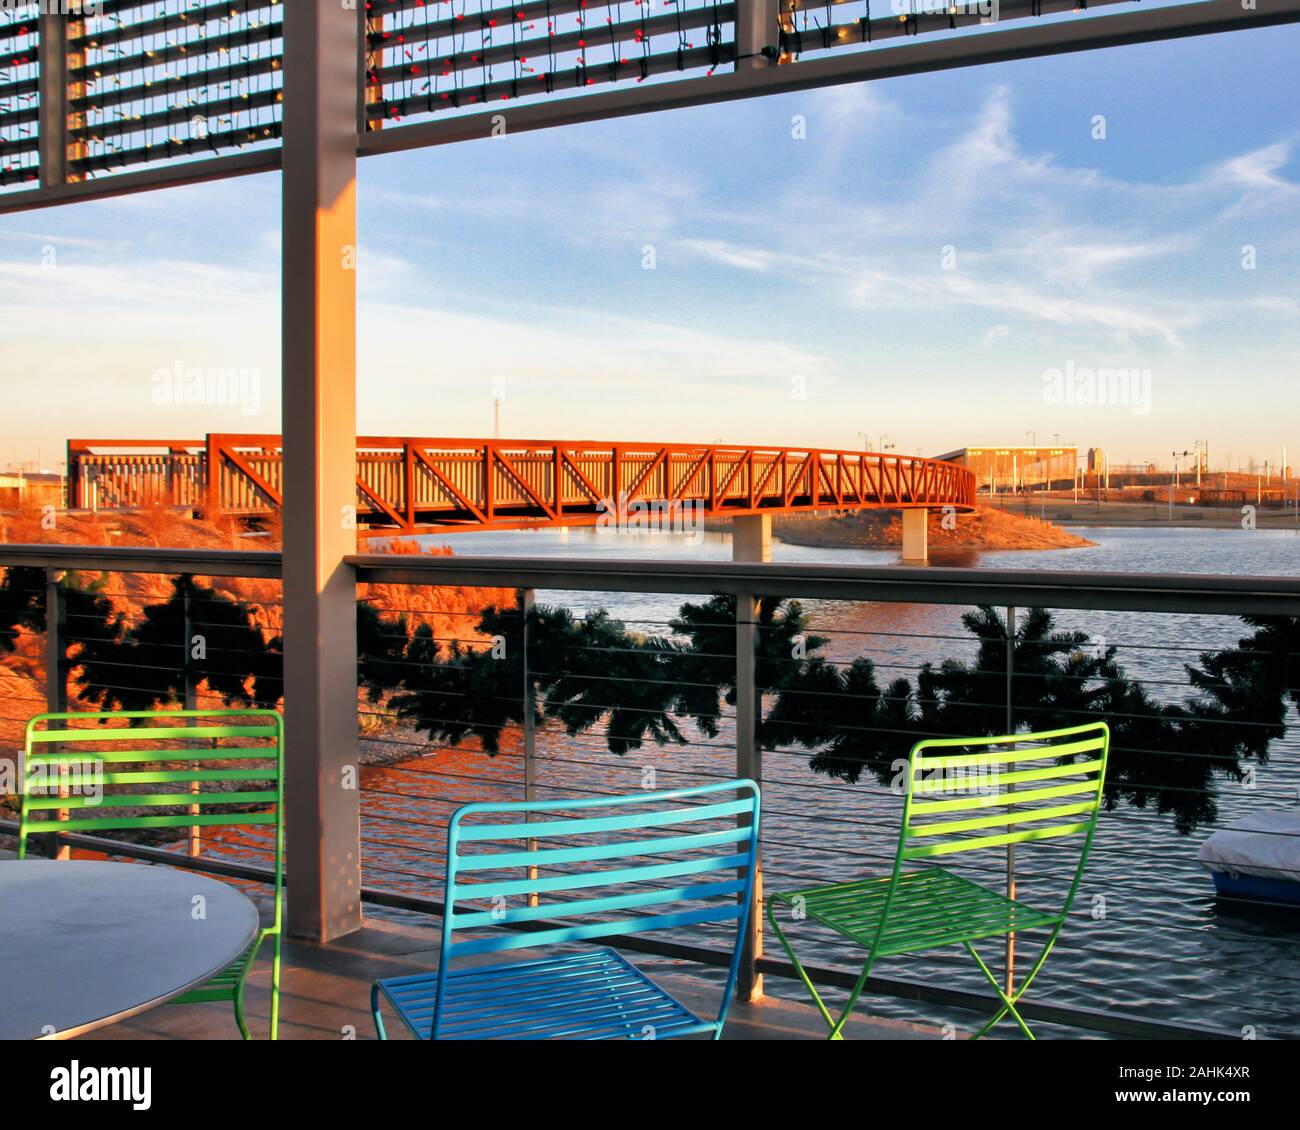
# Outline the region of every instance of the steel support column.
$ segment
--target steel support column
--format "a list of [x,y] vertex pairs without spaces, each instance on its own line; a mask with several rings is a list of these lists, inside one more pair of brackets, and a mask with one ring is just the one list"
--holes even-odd
[[[68,679],[66,630],[67,626],[66,605],[62,583],[66,571],[47,567],[45,571],[45,593],[44,597],[45,625],[46,708],[49,713],[60,713],[68,710],[67,683]],[[71,855],[69,846],[60,843],[59,833],[40,834],[39,840],[47,857],[57,859],[69,859]],[[67,820],[68,809],[58,809],[56,819]],[[60,798],[68,795],[67,786],[61,782],[59,790]],[[67,776],[67,767],[60,767],[59,772],[61,780]],[[58,752],[62,747],[56,745],[48,747],[47,752]],[[22,769],[26,772],[25,761]]]
[[[762,696],[757,684],[756,665],[758,647],[757,624],[757,597],[752,593],[739,593],[736,599],[736,776],[762,783],[762,756],[758,735]],[[763,979],[756,966],[763,955],[762,909],[763,899],[761,836],[747,933],[743,942],[741,962],[736,988],[737,998],[743,1001],[755,1001],[763,997]],[[733,560],[744,562],[767,562],[771,556],[771,520],[768,514],[743,516],[733,519]]]
[[283,525],[283,569],[288,927],[293,936],[327,941],[360,927],[359,786],[357,761],[356,600],[354,574],[343,559],[355,549],[356,200],[355,186],[358,62],[362,12],[345,4],[285,4],[284,121],[282,193]]

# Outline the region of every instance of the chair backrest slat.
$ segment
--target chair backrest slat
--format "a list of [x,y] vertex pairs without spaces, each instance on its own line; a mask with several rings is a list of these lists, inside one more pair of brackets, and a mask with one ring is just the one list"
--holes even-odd
[[[277,792],[264,790],[258,791],[247,790],[217,794],[206,794],[189,792],[153,794],[130,793],[98,796],[85,796],[53,797],[34,803],[31,807],[75,811],[107,808],[176,806],[180,804],[191,804],[199,808],[209,805],[254,804],[274,804],[277,800]],[[239,812],[217,815],[229,815],[233,821],[248,814]]]
[[747,799],[718,804],[681,809],[654,810],[613,817],[594,817],[560,821],[462,826],[459,837],[461,843],[488,840],[531,839],[655,827],[694,822],[717,817],[741,814],[752,807]]
[[[188,750],[167,749],[157,750],[104,750],[96,749],[94,755],[97,760],[107,763],[174,762],[212,760],[214,755],[212,749]],[[33,750],[26,755],[29,764],[57,765],[63,762],[80,762],[85,755],[55,752],[45,752]],[[221,747],[222,760],[241,759],[268,759],[268,749],[259,747]],[[119,740],[133,740],[139,736],[137,731],[130,731]],[[71,744],[76,744],[76,739],[66,739]]]
[[[933,813],[966,811],[979,808],[1003,805],[1007,803],[1002,793],[995,793],[978,797],[949,800],[914,802],[911,811],[914,816]],[[1015,802],[1023,804],[1028,802],[1094,792],[1096,787],[1092,780],[1031,790],[1017,790]]]
[[[95,749],[95,758],[106,763],[121,763],[163,761],[212,761],[212,749]],[[244,759],[266,761],[268,750],[254,746],[226,745],[221,748],[221,761],[238,761]],[[31,762],[57,766],[66,761],[74,762],[85,761],[85,753],[45,753],[40,750],[32,750],[27,756]],[[122,741],[139,739],[139,731],[129,731],[121,736]],[[71,745],[77,744],[74,739],[68,739]]]
[[[1041,768],[1016,770],[1008,773],[997,773],[996,778],[999,785],[1017,784],[1034,781],[1046,781],[1060,778],[1077,776],[1081,772],[1099,773],[1104,763],[1099,759],[1091,761],[1062,766],[1055,765]],[[924,783],[923,793],[940,793],[970,790],[972,786],[969,781],[958,778],[951,780],[929,781]]]
[[144,815],[117,817],[100,817],[78,821],[66,820],[28,820],[23,824],[26,833],[113,830],[228,826],[234,823],[241,825],[276,825],[278,821],[276,814],[244,813],[234,822],[229,815],[184,814],[168,815]]
[[[1015,749],[975,754],[925,757],[925,767],[930,770],[958,767],[973,767],[983,765],[996,765],[1012,762],[1074,755],[1079,753],[1101,751],[1105,739],[1097,737],[1088,740],[1067,742],[1029,749]],[[1002,742],[1008,739],[994,739]]]
[[[131,738],[143,736],[150,740],[164,740],[248,737],[277,738],[278,732],[274,726],[196,726],[192,727],[149,727],[144,729],[132,727],[127,731]],[[127,735],[114,728],[104,729],[53,729],[32,731],[28,735],[29,743],[35,745],[46,743],[92,743],[124,740]],[[115,719],[128,717],[139,720],[144,716],[138,714],[86,713],[85,714],[43,715],[42,718],[94,718]],[[223,711],[160,711],[154,717],[209,717]]]

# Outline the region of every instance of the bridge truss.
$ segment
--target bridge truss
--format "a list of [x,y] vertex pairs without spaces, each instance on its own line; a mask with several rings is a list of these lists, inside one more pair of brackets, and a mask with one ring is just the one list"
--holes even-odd
[[[361,437],[357,440],[356,515],[360,524],[406,532],[428,529],[475,529],[594,524],[675,524],[705,517],[825,510],[973,508],[975,481],[970,471],[948,462],[888,454],[756,446]],[[68,444],[69,505],[75,509],[107,510],[176,505],[213,517],[254,517],[278,511],[283,503],[283,459],[279,435],[211,435],[202,441],[168,441],[71,439]]]

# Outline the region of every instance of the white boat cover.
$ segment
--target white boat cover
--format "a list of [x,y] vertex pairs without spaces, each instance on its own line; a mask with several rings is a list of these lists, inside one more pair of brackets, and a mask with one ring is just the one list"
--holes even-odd
[[1214,833],[1200,846],[1197,859],[1210,871],[1264,877],[1300,883],[1300,807],[1257,811]]

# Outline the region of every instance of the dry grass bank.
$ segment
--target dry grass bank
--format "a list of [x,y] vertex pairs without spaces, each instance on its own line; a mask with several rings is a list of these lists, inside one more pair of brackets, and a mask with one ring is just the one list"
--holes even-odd
[[[946,529],[943,514],[931,512],[928,519],[928,537],[931,550],[1034,550],[1088,547],[1097,544],[1049,522],[986,508],[981,508],[969,513],[958,513],[950,518]],[[843,516],[805,517],[797,515],[773,516],[773,533],[789,544],[818,547],[898,548],[902,543],[902,517],[898,511],[864,511]]]

